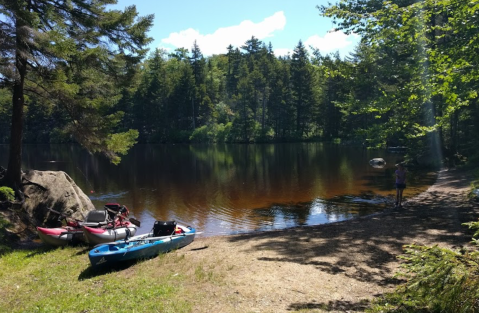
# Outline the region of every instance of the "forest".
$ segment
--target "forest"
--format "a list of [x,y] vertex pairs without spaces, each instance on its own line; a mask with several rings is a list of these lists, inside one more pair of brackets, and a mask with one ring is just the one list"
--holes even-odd
[[[83,68],[57,66],[56,73],[47,78],[34,71],[27,73],[23,143],[64,143],[77,141],[82,131],[72,131],[72,123],[92,124],[91,116],[84,113],[89,110],[100,114],[95,123],[112,124],[115,132],[138,131],[138,143],[185,143],[206,142],[249,143],[307,141],[337,141],[370,147],[407,146],[416,157],[434,154],[452,162],[473,158],[478,150],[479,108],[477,97],[478,19],[476,1],[429,0],[423,1],[406,0],[385,2],[373,0],[365,1],[355,0],[317,7],[319,14],[336,20],[336,29],[361,35],[362,41],[351,55],[343,59],[337,54],[322,55],[319,50],[309,49],[299,40],[291,55],[275,56],[272,45],[253,37],[240,47],[228,46],[226,54],[205,57],[196,42],[190,47],[178,49],[171,53],[161,50],[152,51],[129,69],[128,83],[111,83],[103,68],[95,71],[95,66],[104,66],[93,57],[82,59],[92,63],[87,75]],[[56,88],[74,89],[80,96],[90,98],[89,108],[80,111],[52,93],[40,93],[29,87],[40,84],[48,79],[55,79]],[[0,143],[9,143],[12,111],[12,91],[8,88],[0,88]]]

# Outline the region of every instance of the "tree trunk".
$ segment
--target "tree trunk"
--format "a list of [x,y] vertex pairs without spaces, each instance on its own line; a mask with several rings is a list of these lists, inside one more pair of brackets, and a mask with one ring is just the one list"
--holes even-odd
[[[24,46],[21,36],[17,35],[16,44],[17,44],[16,57],[16,68],[18,72],[18,77],[15,81],[13,89],[13,93],[12,102],[13,106],[11,128],[10,149],[8,167],[6,177],[6,184],[14,189],[18,193],[20,191],[21,183],[21,172],[22,150],[23,129],[24,113],[24,80],[26,75],[27,61],[22,55],[20,51]],[[17,34],[20,34],[19,29],[21,26],[17,23]]]
[[195,104],[194,97],[193,95],[191,99],[192,107],[192,113],[193,117],[192,122],[193,132],[196,128],[196,121]]
[[13,95],[13,107],[11,128],[10,149],[8,167],[6,177],[7,184],[16,190],[20,188],[21,182],[21,171],[22,149],[23,125],[24,105],[23,84],[15,85]]
[[265,125],[265,120],[266,102],[266,87],[264,87],[263,90],[262,108],[262,132],[264,135]]

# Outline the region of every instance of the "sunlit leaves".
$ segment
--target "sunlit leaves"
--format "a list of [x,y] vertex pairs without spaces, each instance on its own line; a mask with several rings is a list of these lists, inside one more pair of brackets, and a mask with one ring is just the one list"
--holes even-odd
[[128,132],[112,134],[108,136],[107,143],[108,151],[112,151],[114,153],[111,157],[112,159],[112,163],[117,164],[120,162],[120,158],[117,154],[125,155],[131,147],[135,144],[138,137],[138,131],[130,129]]
[[407,280],[392,293],[386,295],[381,299],[375,301],[374,311],[381,312],[454,312],[475,312],[479,309],[478,296],[479,279],[478,275],[479,253],[474,251],[468,251],[464,249],[460,251],[454,251],[435,246],[431,247],[412,245],[404,246],[406,254],[400,257],[405,261],[402,265],[404,271],[396,275]]
[[[336,19],[340,29],[357,32],[362,36],[363,42],[373,48],[378,68],[383,60],[389,63],[390,79],[384,76],[377,78],[382,87],[377,99],[363,104],[363,112],[374,112],[370,105],[390,108],[390,115],[380,114],[389,118],[383,126],[383,132],[388,132],[390,124],[394,124],[394,119],[404,120],[415,127],[403,125],[402,130],[408,138],[418,138],[440,129],[457,129],[457,121],[463,121],[466,116],[477,116],[467,112],[472,101],[476,101],[479,73],[475,66],[478,62],[477,53],[479,46],[478,25],[479,5],[477,1],[429,0],[421,1],[408,1],[344,0],[332,5],[319,7],[322,14]],[[455,146],[454,138],[450,138],[451,145]],[[456,117],[464,113],[464,118]],[[459,134],[455,130],[449,134]]]

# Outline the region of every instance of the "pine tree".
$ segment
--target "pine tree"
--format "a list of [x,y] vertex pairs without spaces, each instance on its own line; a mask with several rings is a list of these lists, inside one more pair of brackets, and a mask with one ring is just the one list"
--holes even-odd
[[152,24],[153,16],[138,18],[135,6],[128,7],[125,11],[108,11],[105,5],[117,3],[112,0],[101,0],[89,1],[81,0],[63,1],[41,0],[36,1],[12,0],[0,0],[0,20],[2,35],[2,49],[0,49],[1,71],[1,84],[12,90],[12,115],[9,162],[5,183],[19,191],[21,184],[21,165],[24,111],[26,97],[30,92],[43,100],[63,107],[70,116],[69,131],[74,134],[78,141],[92,152],[102,152],[115,162],[119,161],[118,153],[124,153],[135,141],[135,132],[131,131],[121,134],[111,134],[113,127],[121,119],[122,113],[111,112],[111,108],[118,97],[118,86],[126,83],[136,69],[135,64],[139,62],[146,51],[142,48],[151,40],[145,34]]
[[311,122],[312,122],[313,110],[315,103],[313,88],[314,80],[313,73],[307,50],[300,40],[296,47],[292,56],[291,67],[291,78],[294,103],[296,110],[296,132],[299,139],[306,134]]

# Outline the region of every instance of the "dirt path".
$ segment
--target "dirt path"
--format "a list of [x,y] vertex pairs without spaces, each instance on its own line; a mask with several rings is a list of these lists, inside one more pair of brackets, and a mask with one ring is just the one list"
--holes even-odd
[[196,289],[198,296],[194,306],[194,312],[291,312],[307,309],[302,312],[351,312],[362,311],[373,298],[394,288],[393,276],[399,265],[398,255],[402,254],[402,245],[409,244],[437,245],[453,248],[468,245],[472,235],[461,223],[478,219],[479,209],[477,203],[467,202],[466,195],[471,181],[466,172],[452,171],[442,171],[436,183],[424,193],[407,201],[403,209],[394,209],[385,213],[339,223],[252,234],[221,237],[197,238],[194,243],[182,252],[205,272],[218,273],[219,277],[212,277],[206,282],[193,282],[189,288]]

